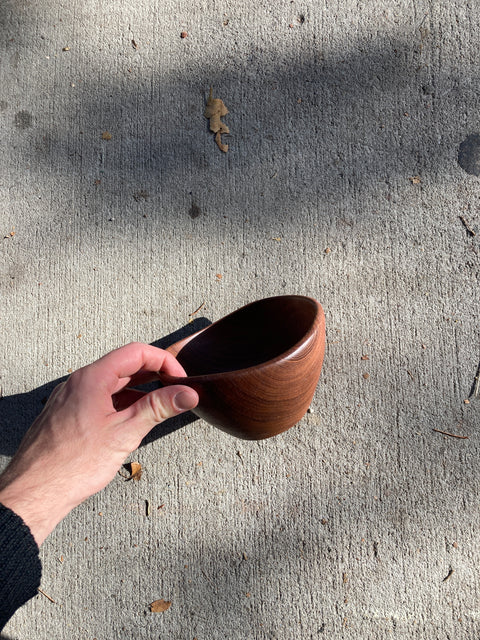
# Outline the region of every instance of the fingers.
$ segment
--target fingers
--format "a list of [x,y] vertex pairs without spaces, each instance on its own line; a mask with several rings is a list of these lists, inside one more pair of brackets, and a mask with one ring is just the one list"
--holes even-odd
[[199,400],[197,392],[190,388],[182,385],[173,385],[150,392],[140,397],[132,404],[118,415],[119,417],[123,414],[124,421],[120,429],[128,431],[128,437],[140,442],[155,425],[186,411],[192,409],[197,405]]
[[[136,374],[142,379],[142,383],[152,378],[147,374],[162,371],[173,376],[185,377],[186,373],[178,361],[168,352],[150,345],[139,343],[132,343],[109,353],[98,360],[89,367],[103,389],[107,389],[112,395],[128,385]],[[140,384],[136,378],[134,384]]]

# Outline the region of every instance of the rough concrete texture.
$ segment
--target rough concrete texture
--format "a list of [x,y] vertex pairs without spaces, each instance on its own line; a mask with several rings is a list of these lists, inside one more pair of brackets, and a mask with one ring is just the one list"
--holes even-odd
[[[114,348],[133,340],[155,343],[188,324],[189,314],[206,302],[197,316],[215,320],[250,301],[275,294],[298,293],[315,296],[326,308],[328,344],[323,373],[310,413],[295,428],[271,440],[254,443],[236,440],[198,420],[180,419],[158,427],[131,459],[140,461],[145,471],[138,484],[119,478],[69,516],[42,547],[43,589],[56,603],[39,594],[15,615],[4,631],[9,639],[286,640],[328,638],[478,639],[480,632],[479,398],[471,394],[480,357],[479,295],[480,181],[458,165],[460,143],[479,131],[480,14],[476,3],[459,0],[236,1],[4,0],[0,7],[1,42],[0,93],[2,295],[1,452],[4,466],[56,380]],[[218,150],[203,114],[210,84],[228,107],[229,153]],[[161,597],[173,603],[165,613],[151,613],[148,604]],[[433,432],[433,428],[469,437],[461,440]]]

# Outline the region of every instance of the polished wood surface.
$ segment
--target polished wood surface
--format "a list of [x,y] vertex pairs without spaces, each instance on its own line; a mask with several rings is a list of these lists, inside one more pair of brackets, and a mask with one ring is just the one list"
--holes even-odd
[[278,434],[296,424],[306,412],[314,394],[322,366],[325,348],[325,320],[322,308],[316,300],[302,296],[280,296],[256,301],[228,315],[192,336],[174,344],[168,349],[181,363],[189,376],[181,378],[159,374],[162,384],[186,384],[199,392],[200,402],[194,412],[211,424],[238,437],[246,439],[262,439]]

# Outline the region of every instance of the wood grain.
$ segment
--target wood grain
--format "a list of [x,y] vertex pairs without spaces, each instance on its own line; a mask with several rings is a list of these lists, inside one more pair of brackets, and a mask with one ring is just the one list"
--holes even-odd
[[292,295],[274,297],[257,301],[245,306],[197,333],[168,348],[177,358],[189,376],[182,378],[159,374],[162,384],[186,384],[198,391],[200,402],[194,412],[211,424],[240,438],[257,440],[277,435],[296,424],[307,411],[319,379],[325,351],[325,317],[321,305],[312,298]]

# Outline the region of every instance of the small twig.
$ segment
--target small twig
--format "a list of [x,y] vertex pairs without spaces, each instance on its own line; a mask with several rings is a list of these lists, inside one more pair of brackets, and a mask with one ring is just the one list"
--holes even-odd
[[454,569],[452,568],[450,568],[448,573],[446,577],[442,580],[444,582],[448,580],[452,575],[454,573]]
[[415,380],[415,379],[412,373],[408,370],[407,369],[407,373],[414,382]]
[[444,435],[447,436],[460,439],[469,439],[469,436],[465,436],[454,434],[437,429],[432,429],[433,431]]
[[417,26],[416,29],[420,29],[425,21],[428,15],[426,12],[422,19]]
[[459,216],[460,219],[469,233],[472,237],[476,236],[476,233],[472,228],[467,221],[464,216]]
[[205,305],[205,300],[195,311],[189,314],[189,317],[192,317],[198,313]]
[[480,392],[480,363],[479,363],[474,380],[473,391],[472,395],[475,397],[478,397]]
[[56,601],[47,594],[41,589],[39,588],[37,588],[37,591],[40,593],[53,603],[57,604],[56,603]]

